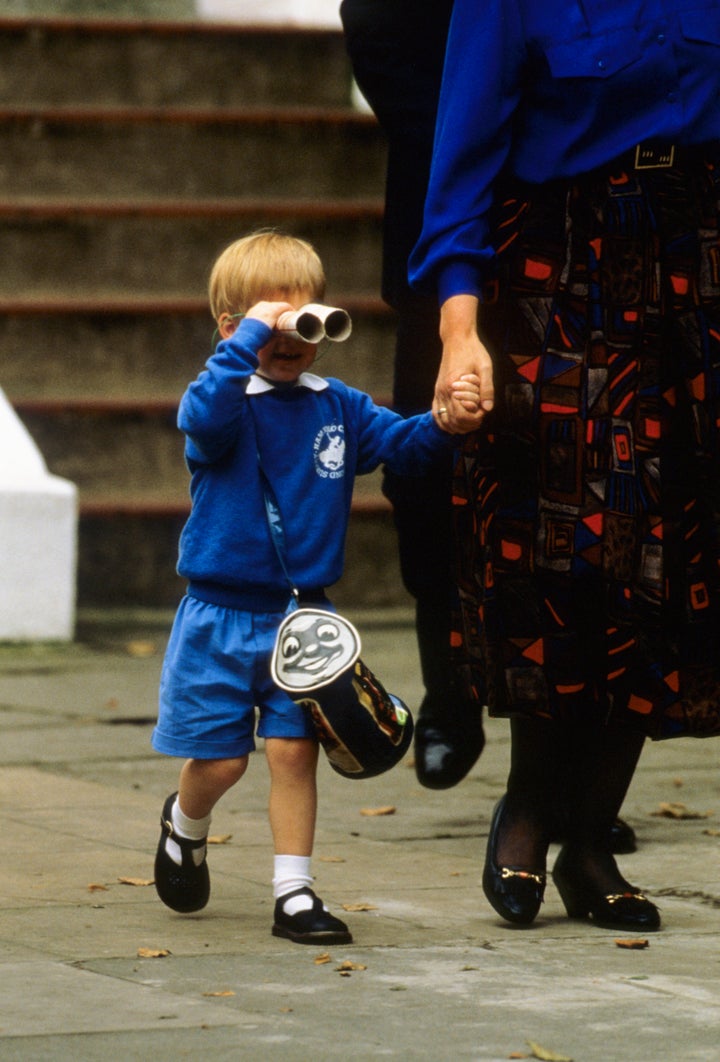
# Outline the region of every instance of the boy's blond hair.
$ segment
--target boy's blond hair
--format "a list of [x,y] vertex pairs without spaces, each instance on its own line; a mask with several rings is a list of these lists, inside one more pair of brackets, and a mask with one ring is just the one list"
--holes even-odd
[[209,282],[209,298],[211,311],[216,321],[224,314],[244,313],[259,300],[291,296],[300,291],[308,291],[312,301],[322,301],[325,291],[325,275],[319,256],[312,246],[304,240],[276,230],[260,230],[234,241],[219,255],[212,269]]

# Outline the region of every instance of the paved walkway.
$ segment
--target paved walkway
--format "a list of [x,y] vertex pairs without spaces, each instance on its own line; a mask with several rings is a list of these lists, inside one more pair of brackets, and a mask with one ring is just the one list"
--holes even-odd
[[[267,774],[260,750],[245,778],[216,811],[212,832],[223,840],[210,849],[213,895],[205,912],[181,917],[163,907],[149,883],[162,798],[175,786],[177,764],[153,755],[149,745],[166,624],[137,616],[133,621],[85,623],[75,644],[67,647],[0,647],[0,791],[3,855],[0,865],[0,1060],[170,1060],[187,1057],[313,1062],[326,1059],[504,1060],[509,1058],[564,1057],[580,1062],[716,1062],[720,1057],[720,780],[717,743],[686,741],[648,746],[623,813],[639,835],[640,849],[621,865],[661,905],[665,928],[642,950],[617,947],[616,934],[568,920],[551,883],[541,915],[531,929],[514,929],[501,922],[483,899],[479,881],[491,810],[503,787],[509,753],[505,723],[490,721],[487,750],[468,778],[451,792],[433,793],[418,787],[409,759],[381,779],[349,783],[321,764],[321,807],[314,868],[319,892],[349,923],[357,943],[323,952],[272,938],[271,849],[266,818]],[[412,629],[360,616],[365,658],[390,687],[416,704],[420,691]],[[656,813],[670,803],[709,818],[667,818]],[[362,813],[392,807],[393,814]]]

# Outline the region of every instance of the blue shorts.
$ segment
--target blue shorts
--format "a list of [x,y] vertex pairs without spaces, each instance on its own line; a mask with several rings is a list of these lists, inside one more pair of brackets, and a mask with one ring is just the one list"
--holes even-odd
[[276,633],[284,613],[258,613],[223,607],[186,595],[179,606],[166,651],[160,683],[159,718],[152,736],[152,745],[159,752],[174,756],[202,759],[220,759],[241,757],[254,750],[255,708],[259,710],[258,736],[265,738],[315,738],[315,731],[308,711],[272,682],[269,665]]

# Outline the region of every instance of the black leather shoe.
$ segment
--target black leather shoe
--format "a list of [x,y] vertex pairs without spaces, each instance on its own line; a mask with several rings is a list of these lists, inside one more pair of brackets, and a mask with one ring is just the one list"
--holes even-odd
[[611,827],[610,836],[610,851],[614,854],[629,854],[634,853],[637,849],[637,842],[634,830],[622,818],[617,818]]
[[471,725],[464,726],[455,719],[451,722],[435,717],[424,718],[422,705],[415,725],[414,746],[416,776],[420,784],[429,789],[441,790],[451,788],[459,783],[467,774],[480,756],[485,744],[484,732],[478,719],[480,708],[473,705],[474,718]]
[[[322,902],[310,888],[303,887],[276,900],[272,935],[292,940],[297,943],[325,945],[329,944],[352,943],[352,936],[346,925],[327,911]],[[289,898],[300,895],[306,895],[312,899],[312,907],[290,915],[285,912],[284,905]]]
[[[637,842],[635,833],[632,827],[621,818],[617,818],[612,825],[610,832],[610,852],[615,855],[634,853],[637,849]],[[551,838],[555,843],[563,844],[567,839],[567,831],[558,828],[557,835]]]
[[598,926],[604,928],[646,932],[660,930],[661,921],[658,908],[637,889],[630,885],[616,893],[602,894],[597,887],[577,873],[566,850],[562,849],[553,869],[553,880],[570,918],[579,919],[590,918]]
[[495,911],[508,921],[519,924],[530,924],[535,918],[543,901],[546,879],[545,871],[530,871],[523,869],[499,866],[496,859],[497,836],[505,804],[505,796],[498,803],[494,812],[489,835],[483,875],[483,889],[486,897]]
[[[178,794],[173,792],[165,801],[161,818],[161,834],[155,860],[155,885],[157,893],[164,904],[176,911],[183,913],[190,913],[201,909],[206,906],[210,893],[210,883],[209,872],[205,858],[197,866],[193,853],[206,847],[206,839],[195,841],[179,836],[174,830],[172,822],[172,809]],[[170,838],[177,845],[182,859],[181,864],[177,864],[168,853],[166,841]]]

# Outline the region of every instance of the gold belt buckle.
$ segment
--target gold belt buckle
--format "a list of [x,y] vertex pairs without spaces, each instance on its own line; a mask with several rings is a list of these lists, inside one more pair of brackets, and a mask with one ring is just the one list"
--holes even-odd
[[666,147],[659,147],[648,144],[639,143],[635,149],[635,158],[634,165],[635,169],[651,169],[668,168],[672,167],[675,156],[675,145],[670,145]]

